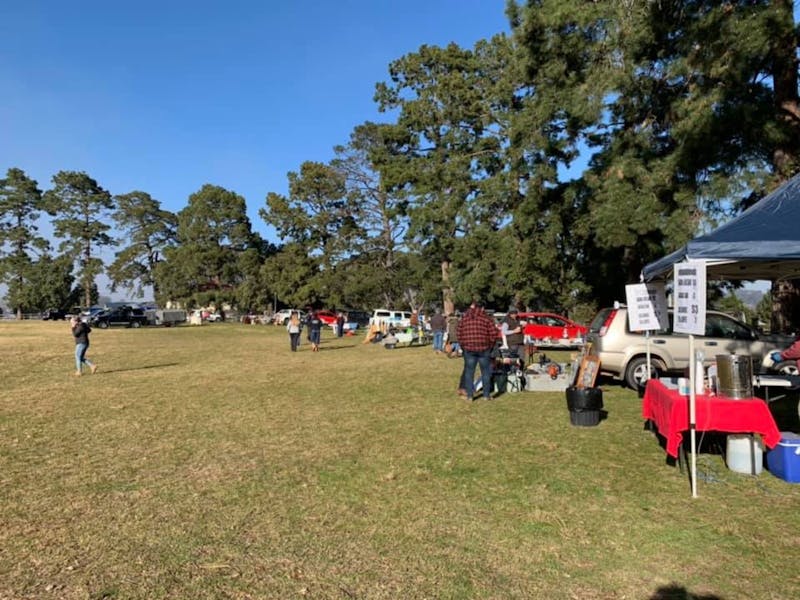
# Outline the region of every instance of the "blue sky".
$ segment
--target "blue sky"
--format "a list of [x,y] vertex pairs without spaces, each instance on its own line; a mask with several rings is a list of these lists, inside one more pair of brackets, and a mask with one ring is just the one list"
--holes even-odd
[[245,197],[254,229],[275,242],[275,236],[256,214],[269,192],[287,193],[287,174],[306,160],[329,161],[335,145],[347,142],[353,127],[367,120],[384,121],[372,99],[376,82],[388,80],[388,63],[427,44],[444,46],[452,41],[464,47],[510,29],[504,14],[505,0],[382,0],[276,1],[140,0],[136,2],[31,0],[2,2],[0,14],[0,172],[19,166],[45,190],[51,188],[51,177],[60,170],[85,171],[113,195],[141,189],[161,201],[164,208],[176,212],[186,205],[188,196],[207,183],[223,186]]

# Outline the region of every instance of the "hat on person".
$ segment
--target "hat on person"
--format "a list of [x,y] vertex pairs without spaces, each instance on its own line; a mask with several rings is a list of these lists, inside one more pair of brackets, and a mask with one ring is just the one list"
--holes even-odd
[[510,306],[507,312],[510,314],[516,314],[519,312],[517,308],[514,306]]

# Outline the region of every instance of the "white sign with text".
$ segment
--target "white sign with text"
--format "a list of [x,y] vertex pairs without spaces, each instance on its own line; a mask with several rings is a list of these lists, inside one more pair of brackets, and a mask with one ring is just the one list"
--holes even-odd
[[674,285],[675,303],[673,331],[679,333],[705,335],[706,307],[706,264],[702,261],[687,261],[674,265]]
[[626,285],[626,298],[628,310],[629,327],[631,331],[645,331],[666,330],[668,326],[668,313],[664,283],[641,283]]

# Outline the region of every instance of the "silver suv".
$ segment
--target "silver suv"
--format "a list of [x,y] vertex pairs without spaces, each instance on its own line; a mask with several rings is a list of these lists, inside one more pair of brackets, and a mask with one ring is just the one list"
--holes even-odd
[[[602,308],[593,319],[586,340],[591,343],[591,353],[599,356],[601,373],[614,377],[634,389],[647,378],[646,353],[646,338],[643,332],[630,332],[626,307]],[[704,365],[714,364],[716,355],[733,353],[753,356],[754,371],[765,372],[773,364],[768,354],[774,350],[781,350],[791,344],[791,338],[783,336],[760,336],[748,326],[723,313],[709,310],[706,315],[706,325],[705,336],[695,336],[695,349],[705,352]],[[688,335],[672,332],[673,315],[670,309],[668,330],[650,332],[651,369],[654,376],[682,371],[689,366]]]

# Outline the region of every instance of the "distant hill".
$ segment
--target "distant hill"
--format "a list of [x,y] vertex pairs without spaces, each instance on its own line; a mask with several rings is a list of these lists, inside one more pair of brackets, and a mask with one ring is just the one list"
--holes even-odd
[[744,304],[750,308],[755,309],[758,304],[764,295],[764,291],[754,290],[736,290],[735,294]]

